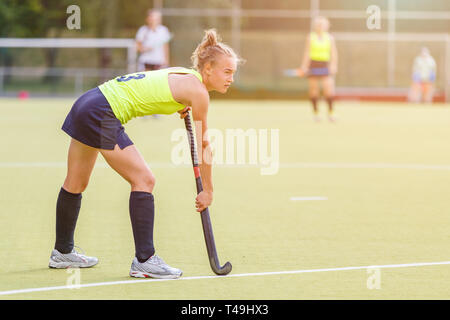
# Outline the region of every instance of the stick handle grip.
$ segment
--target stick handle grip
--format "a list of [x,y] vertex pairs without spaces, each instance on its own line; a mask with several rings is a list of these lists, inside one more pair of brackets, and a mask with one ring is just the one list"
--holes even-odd
[[199,163],[198,160],[197,147],[196,149],[195,138],[193,133],[193,129],[192,127],[190,114],[188,113],[184,119],[185,125],[187,132],[190,147],[191,151],[191,156],[192,162],[194,167],[198,167]]

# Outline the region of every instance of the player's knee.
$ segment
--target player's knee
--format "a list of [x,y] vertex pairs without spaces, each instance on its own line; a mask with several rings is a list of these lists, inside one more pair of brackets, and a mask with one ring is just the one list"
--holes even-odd
[[335,94],[335,92],[333,88],[326,88],[328,89],[324,89],[323,93],[324,97],[329,98],[334,96]]
[[66,179],[63,186],[64,189],[69,192],[72,193],[76,194],[84,192],[88,186],[89,180],[79,180],[75,181],[67,179]]
[[320,94],[320,90],[313,88],[315,89],[310,89],[309,92],[309,97],[312,98],[318,98]]
[[139,176],[139,178],[134,181],[131,182],[131,186],[133,190],[140,191],[152,192],[156,182],[155,176],[150,172],[146,172],[146,173]]
[[321,92],[317,89],[310,89],[309,91],[309,95],[310,97],[314,96],[318,96],[320,93]]

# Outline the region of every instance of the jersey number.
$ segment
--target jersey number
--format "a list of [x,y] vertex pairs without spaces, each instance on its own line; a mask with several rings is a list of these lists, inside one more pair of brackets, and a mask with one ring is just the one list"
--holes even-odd
[[137,80],[141,79],[145,77],[145,74],[135,74],[137,75],[122,76],[117,78],[116,80],[119,82],[125,82],[133,79]]

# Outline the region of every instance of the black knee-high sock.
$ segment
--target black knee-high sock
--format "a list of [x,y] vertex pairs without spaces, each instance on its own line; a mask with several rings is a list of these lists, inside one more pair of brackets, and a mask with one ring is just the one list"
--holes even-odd
[[135,255],[139,262],[144,262],[155,253],[153,242],[154,212],[154,198],[152,193],[137,191],[132,191],[130,194],[129,209],[135,245]]
[[317,104],[318,98],[316,97],[311,97],[310,99],[313,107],[313,111],[316,116],[318,113],[318,109]]
[[57,199],[56,216],[56,234],[55,249],[62,253],[69,253],[72,251],[74,244],[74,233],[81,205],[82,194],[73,194],[61,188]]

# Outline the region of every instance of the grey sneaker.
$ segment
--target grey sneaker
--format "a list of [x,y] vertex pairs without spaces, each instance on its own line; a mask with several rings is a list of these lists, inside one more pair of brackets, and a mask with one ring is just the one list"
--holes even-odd
[[145,278],[171,279],[179,278],[182,274],[181,270],[168,266],[160,257],[155,254],[146,261],[147,262],[140,263],[135,256],[133,260],[130,271],[130,276],[134,277]]
[[54,249],[51,254],[49,265],[50,268],[59,268],[57,269],[66,268],[86,268],[94,266],[98,263],[98,259],[95,257],[90,257],[83,254],[78,253],[74,248],[71,253],[65,254],[59,252],[58,250]]

